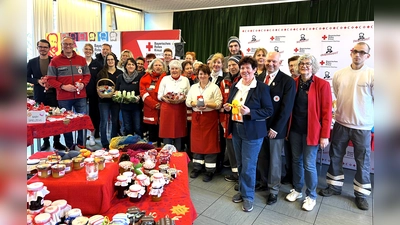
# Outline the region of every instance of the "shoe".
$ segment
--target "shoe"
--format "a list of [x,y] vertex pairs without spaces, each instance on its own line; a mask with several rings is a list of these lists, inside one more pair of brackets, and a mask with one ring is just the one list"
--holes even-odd
[[200,172],[199,170],[193,169],[191,173],[190,174],[190,178],[197,178],[199,176]]
[[289,194],[286,196],[286,200],[290,201],[291,202],[297,201],[295,200],[298,199],[302,198],[302,194],[301,192],[297,192],[295,189],[291,189]]
[[255,187],[255,191],[257,192],[262,191],[267,191],[268,190],[268,186],[259,184],[258,183]]
[[232,167],[230,165],[230,164],[229,160],[223,162],[223,167],[228,168]]
[[232,200],[234,203],[238,203],[243,202],[243,199],[240,193],[235,194],[232,198]]
[[95,139],[94,136],[90,136],[89,139],[89,145],[92,146],[96,145]]
[[214,173],[210,172],[206,172],[204,175],[203,180],[202,178],[203,182],[208,182],[212,180]]
[[234,186],[234,190],[237,191],[239,191],[239,184],[237,182]]
[[40,150],[40,151],[44,151],[48,149],[50,147],[50,143],[47,141],[43,141],[45,142],[41,145]]
[[270,193],[267,200],[267,205],[271,205],[277,202],[277,194],[274,194]]
[[248,200],[244,200],[242,206],[242,210],[245,212],[251,212],[253,209],[253,204],[252,202]]
[[319,191],[319,195],[326,197],[329,197],[333,195],[340,195],[341,193],[342,192],[335,191],[332,189],[328,187],[326,189],[322,189]]
[[316,204],[316,200],[311,198],[308,195],[303,202],[302,209],[306,210],[307,211],[312,211],[314,207]]
[[238,180],[238,176],[236,174],[232,174],[231,175],[227,175],[223,178],[227,181],[230,182],[237,182]]
[[54,149],[68,151],[69,149],[65,146],[63,145],[59,142],[55,143],[54,142],[53,147]]
[[355,198],[355,202],[358,208],[362,210],[367,210],[369,209],[369,205],[366,199],[367,198],[357,197]]

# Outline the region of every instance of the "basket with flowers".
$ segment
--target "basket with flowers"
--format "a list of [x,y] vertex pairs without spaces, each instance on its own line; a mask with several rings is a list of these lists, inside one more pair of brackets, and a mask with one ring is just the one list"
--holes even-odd
[[171,103],[174,104],[179,104],[185,101],[186,100],[186,96],[184,92],[178,92],[180,93],[174,92],[169,92],[163,96]]

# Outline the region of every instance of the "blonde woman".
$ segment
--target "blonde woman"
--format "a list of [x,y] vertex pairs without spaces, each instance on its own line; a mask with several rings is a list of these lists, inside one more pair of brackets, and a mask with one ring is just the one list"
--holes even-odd
[[126,62],[127,59],[130,58],[134,58],[134,57],[131,51],[127,49],[126,49],[121,52],[120,60],[117,65],[117,69],[122,70],[120,71],[124,71],[124,66]]

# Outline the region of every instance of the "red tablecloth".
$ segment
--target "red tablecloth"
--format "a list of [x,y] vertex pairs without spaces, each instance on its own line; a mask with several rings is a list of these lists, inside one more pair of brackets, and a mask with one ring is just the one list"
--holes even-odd
[[70,132],[84,129],[88,129],[92,131],[94,130],[94,128],[90,118],[87,114],[81,117],[77,117],[73,119],[67,119],[63,121],[56,121],[52,122],[46,121],[46,123],[38,124],[27,124],[27,130],[28,134],[27,141],[28,146],[33,143],[33,138],[43,138]]
[[[86,181],[84,170],[74,171],[63,178],[58,179],[52,178],[41,179],[35,176],[28,181],[28,184],[33,182],[42,181],[51,193],[44,198],[51,200],[61,199],[66,199],[73,208],[80,208],[85,216],[90,216],[96,214],[101,214],[110,218],[117,213],[125,213],[129,207],[136,206],[146,211],[146,214],[153,213],[157,215],[156,221],[165,216],[178,219],[174,222],[178,225],[194,224],[193,223],[197,216],[196,210],[191,200],[190,195],[188,176],[188,165],[189,159],[186,153],[177,152],[172,155],[170,162],[170,166],[182,171],[175,180],[165,186],[161,202],[152,202],[151,197],[147,194],[137,203],[130,203],[129,198],[121,199],[116,199],[114,191],[114,181],[118,173],[118,165],[113,163],[107,164],[106,169],[99,172],[99,180],[92,182]],[[52,153],[46,152],[37,152],[29,158],[42,158]]]
[[[88,215],[101,214],[107,211],[111,206],[111,201],[114,195],[114,179],[118,175],[119,167],[117,163],[106,163],[106,166],[104,170],[99,171],[99,179],[95,181],[86,181],[85,169],[77,170],[73,170],[72,172],[68,173],[62,178],[55,178],[51,177],[45,178],[40,178],[35,175],[35,176],[28,180],[28,184],[35,182],[43,182],[44,184],[50,192],[44,199],[53,200],[64,199],[74,208],[80,208],[83,214]],[[50,152],[38,152],[30,157],[31,159],[36,158],[42,158],[47,156]]]

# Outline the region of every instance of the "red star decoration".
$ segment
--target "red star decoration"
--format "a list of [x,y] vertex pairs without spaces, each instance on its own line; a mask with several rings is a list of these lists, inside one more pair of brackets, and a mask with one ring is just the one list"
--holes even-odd
[[322,65],[324,65],[325,63],[322,59],[320,63]]

